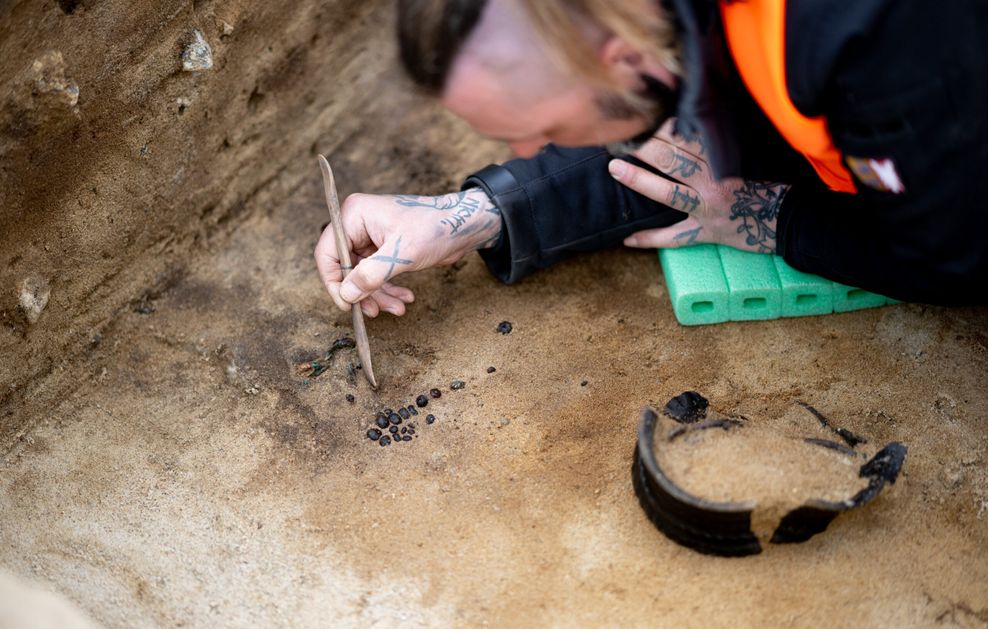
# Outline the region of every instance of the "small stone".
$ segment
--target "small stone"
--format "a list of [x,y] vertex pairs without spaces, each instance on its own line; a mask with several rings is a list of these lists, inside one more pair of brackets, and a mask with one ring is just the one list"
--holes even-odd
[[580,386],[586,386],[588,385],[588,381],[587,380],[583,380],[582,382],[581,380]]
[[433,414],[430,414],[426,416],[426,420],[427,424],[431,424],[435,422],[436,418]]
[[384,446],[390,445],[392,441],[390,437],[386,435],[381,437],[379,441],[379,445],[383,447]]
[[346,401],[352,404],[353,403],[355,402],[355,397],[351,394],[347,393],[345,397]]
[[388,427],[389,423],[388,418],[382,414],[379,414],[376,419],[377,426],[383,429]]
[[410,415],[416,415],[419,413],[414,405],[408,405],[407,409]]
[[371,428],[366,433],[368,438],[375,441],[379,439],[382,433],[378,429]]
[[496,368],[492,366],[491,366],[487,368],[487,372],[488,374],[497,372],[496,371]]
[[415,402],[418,407],[425,407],[428,403],[428,398],[425,394],[417,396]]
[[508,321],[502,321],[497,327],[497,332],[503,335],[505,335],[511,332],[513,328],[512,329],[512,324]]
[[231,35],[234,31],[234,26],[228,22],[224,20],[217,17],[214,20],[217,27],[220,31],[222,36],[227,36]]
[[436,398],[440,398],[441,396],[441,392],[438,388],[434,388],[430,390],[430,396],[435,399]]
[[199,29],[193,29],[191,39],[185,48],[182,54],[182,65],[183,71],[191,72],[207,70],[213,67],[212,49]]
[[501,427],[505,427],[509,425],[510,423],[510,419],[506,417],[503,417],[498,420],[499,422],[499,426]]
[[399,429],[398,430],[398,426],[390,426],[389,429],[389,431],[393,434],[397,433]]
[[402,423],[402,418],[396,413],[392,413],[389,417],[391,424],[397,425]]
[[411,441],[413,437],[406,435],[403,437],[402,436],[402,441]]
[[46,280],[38,278],[28,278],[22,281],[20,289],[19,304],[25,315],[29,323],[33,326],[38,321],[49,300],[51,292],[50,285]]
[[667,415],[678,422],[683,423],[694,423],[704,418],[709,404],[708,400],[698,393],[694,391],[688,391],[670,399],[666,405],[664,410]]
[[410,415],[410,414],[407,408],[403,407],[398,410],[398,413],[402,419],[408,419]]
[[459,390],[465,388],[465,382],[461,380],[455,380],[450,383],[450,388],[453,390]]

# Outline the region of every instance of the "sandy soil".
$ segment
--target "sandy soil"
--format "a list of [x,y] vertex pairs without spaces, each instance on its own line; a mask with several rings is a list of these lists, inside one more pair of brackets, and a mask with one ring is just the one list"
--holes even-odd
[[[419,298],[408,317],[369,322],[380,392],[346,376],[355,351],[338,353],[330,370],[312,381],[296,377],[293,363],[319,354],[348,330],[348,317],[333,310],[314,272],[310,254],[325,214],[314,161],[311,180],[246,221],[228,242],[195,261],[186,277],[151,302],[153,313],[126,312],[110,325],[92,354],[70,374],[76,385],[3,452],[0,487],[0,563],[15,574],[48,583],[107,626],[546,625],[793,626],[984,626],[988,621],[988,393],[985,386],[988,310],[943,310],[909,305],[817,318],[684,329],[674,321],[654,253],[613,251],[571,261],[511,288],[497,284],[475,256],[460,265],[408,278]],[[779,417],[799,398],[874,442],[904,441],[910,449],[902,478],[865,509],[838,518],[827,532],[804,544],[770,548],[760,556],[730,560],[703,556],[670,543],[641,514],[630,484],[630,468],[638,411],[687,389],[703,391],[718,411],[757,419]],[[445,392],[427,408],[440,418],[410,443],[381,449],[363,435],[378,409],[403,403],[435,385]],[[334,156],[344,192],[348,192],[346,155]],[[515,324],[508,336],[494,331],[502,319]],[[449,391],[452,379],[465,380],[464,390]]]

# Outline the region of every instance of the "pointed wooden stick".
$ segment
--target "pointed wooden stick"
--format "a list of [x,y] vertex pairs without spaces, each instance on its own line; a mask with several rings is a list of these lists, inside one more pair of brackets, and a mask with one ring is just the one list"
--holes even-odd
[[[353,267],[347,242],[342,224],[340,206],[334,177],[329,164],[325,157],[320,154],[318,159],[323,178],[326,199],[330,214],[331,223],[333,228],[343,277],[345,278]],[[378,386],[373,370],[368,337],[361,309],[359,303],[351,306],[352,321],[358,353],[362,366],[362,370],[372,389],[376,390]]]

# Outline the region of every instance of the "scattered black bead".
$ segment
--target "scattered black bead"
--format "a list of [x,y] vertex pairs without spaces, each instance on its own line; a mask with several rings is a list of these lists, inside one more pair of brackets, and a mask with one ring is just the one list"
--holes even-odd
[[426,416],[426,420],[427,424],[433,424],[436,419],[436,417],[432,414],[430,414]]
[[415,432],[414,428],[409,427],[407,433],[407,434],[414,435],[415,433]]
[[433,398],[437,398],[441,397],[441,392],[438,388],[434,388],[430,390],[430,396]]
[[394,413],[394,410],[390,408],[385,408],[387,409],[384,409],[383,413],[385,416],[389,416]]
[[415,402],[418,407],[425,407],[428,403],[428,398],[425,394],[417,396]]
[[390,437],[386,435],[382,436],[378,442],[381,447],[385,446],[390,445],[392,441]]
[[411,416],[412,415],[418,415],[418,411],[414,405],[408,405],[407,409]]
[[582,382],[581,380],[580,386],[587,386],[588,382],[587,380],[583,380]]
[[453,390],[459,390],[465,388],[465,382],[461,380],[455,380],[450,383],[450,388]]
[[413,437],[406,435],[403,437],[402,436],[402,441],[411,441]]
[[381,431],[376,429],[372,428],[366,432],[368,438],[375,441],[381,437]]
[[491,366],[487,368],[487,373],[494,373],[496,372],[496,368],[492,366]]
[[383,429],[388,427],[389,423],[388,419],[384,414],[379,414],[376,419],[377,426]]
[[681,423],[694,423],[704,418],[709,404],[708,400],[698,393],[694,391],[687,391],[669,400],[664,409],[666,414],[673,419]]
[[394,413],[390,414],[389,419],[392,424],[397,425],[402,423],[402,419],[397,413]]
[[345,398],[349,403],[353,403],[355,402],[355,398],[353,395],[348,393],[349,394],[346,394]]
[[400,433],[402,434],[406,434],[407,432],[407,427],[403,427],[400,429]]
[[512,324],[508,321],[502,321],[497,327],[497,332],[503,335],[509,334],[512,330]]
[[392,433],[397,433],[399,429],[398,428],[397,426],[390,426],[389,431]]
[[402,419],[408,419],[410,415],[410,414],[407,408],[403,407],[399,409],[398,409],[397,413],[399,414]]

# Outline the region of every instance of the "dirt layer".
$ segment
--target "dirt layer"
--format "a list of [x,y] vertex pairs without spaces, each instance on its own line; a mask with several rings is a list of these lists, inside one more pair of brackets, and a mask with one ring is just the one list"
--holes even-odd
[[[73,375],[74,389],[45,411],[26,418],[32,428],[6,446],[0,478],[0,563],[19,575],[50,584],[108,626],[287,626],[435,624],[702,625],[984,626],[988,616],[988,479],[986,475],[986,311],[906,305],[826,317],[688,328],[675,324],[654,253],[612,251],[571,261],[511,288],[496,284],[478,260],[408,278],[419,299],[406,318],[370,321],[379,393],[348,373],[356,352],[342,349],[318,379],[298,378],[295,363],[324,353],[333,340],[348,333],[348,318],[332,309],[314,272],[310,252],[325,216],[314,162],[309,181],[263,212],[257,212],[221,247],[195,261],[187,276],[151,302],[150,313],[124,312]],[[629,478],[638,410],[690,389],[705,392],[716,412],[750,419],[781,417],[800,399],[811,403],[839,425],[878,442],[900,440],[910,447],[901,479],[865,508],[837,518],[828,531],[803,544],[769,548],[762,555],[734,561],[703,556],[675,545],[656,531],[640,511]],[[414,441],[382,448],[364,436],[378,410],[407,403],[434,386],[444,393],[426,407],[438,420],[419,424]],[[505,319],[514,325],[509,335],[496,332]],[[466,382],[459,392],[448,388],[454,378]]]

